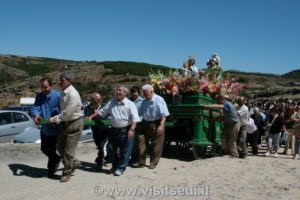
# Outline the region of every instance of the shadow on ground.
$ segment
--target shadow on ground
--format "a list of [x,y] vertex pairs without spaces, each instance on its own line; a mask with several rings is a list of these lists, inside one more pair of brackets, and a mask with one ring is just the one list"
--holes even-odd
[[30,166],[29,165],[21,164],[9,164],[8,166],[12,172],[14,176],[26,176],[34,178],[42,178],[46,176],[47,172],[47,170],[43,168],[39,168]]

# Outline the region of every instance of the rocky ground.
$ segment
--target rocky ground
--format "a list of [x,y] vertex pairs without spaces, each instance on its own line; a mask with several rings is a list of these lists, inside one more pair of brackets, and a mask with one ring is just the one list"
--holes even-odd
[[232,159],[226,156],[209,158],[201,160],[194,160],[189,152],[184,153],[174,149],[168,152],[167,156],[162,158],[157,168],[153,170],[146,168],[134,168],[128,167],[125,173],[120,178],[108,173],[110,167],[108,163],[103,172],[98,172],[95,168],[94,159],[97,151],[93,143],[88,144],[80,144],[77,152],[77,156],[82,162],[82,167],[75,172],[68,183],[59,183],[59,177],[61,170],[57,172],[57,176],[52,179],[45,177],[45,167],[46,159],[39,150],[39,145],[33,144],[0,144],[0,158],[1,162],[0,169],[1,180],[0,187],[1,200],[36,199],[46,200],[59,199],[171,199],[252,199],[299,199],[300,195],[300,173],[299,166],[300,160],[293,160],[291,155],[280,155],[279,158],[266,158],[262,156],[265,149],[261,149],[259,156],[249,156],[245,159]]

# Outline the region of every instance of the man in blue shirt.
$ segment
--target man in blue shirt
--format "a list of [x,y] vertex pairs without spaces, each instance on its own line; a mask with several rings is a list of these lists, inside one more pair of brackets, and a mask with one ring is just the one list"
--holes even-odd
[[149,169],[154,169],[157,165],[161,156],[163,150],[165,133],[165,122],[166,118],[169,114],[169,112],[166,103],[163,98],[155,94],[152,85],[147,84],[142,87],[144,98],[141,107],[139,111],[142,117],[141,128],[141,133],[139,139],[140,154],[139,163],[140,166],[144,166],[146,161],[146,147],[148,144],[149,140],[151,140],[153,147],[153,152],[150,158],[150,165]]
[[207,108],[223,109],[224,125],[223,131],[221,135],[222,145],[223,148],[226,154],[230,154],[231,159],[232,158],[238,158],[239,154],[237,148],[237,143],[236,145],[239,130],[240,126],[240,122],[238,114],[233,104],[225,99],[225,97],[221,95],[217,95],[216,99],[218,104],[214,104],[208,105],[201,104],[202,107]]
[[[60,105],[59,107],[60,100],[60,96],[59,92],[52,90],[52,80],[49,78],[43,78],[40,80],[41,88],[41,92],[37,94],[32,112],[36,124],[40,124],[42,118],[48,119],[60,113]],[[48,166],[47,164],[48,171],[47,175],[49,178],[53,176],[56,170],[58,169],[60,161],[60,157],[56,152],[56,146],[58,126],[55,124],[41,124],[41,149],[44,154],[48,157]]]

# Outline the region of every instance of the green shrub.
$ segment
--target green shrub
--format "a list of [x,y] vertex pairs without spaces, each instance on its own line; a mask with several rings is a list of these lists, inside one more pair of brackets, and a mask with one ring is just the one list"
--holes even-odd
[[107,62],[102,62],[105,68],[112,69],[113,71],[109,74],[125,74],[127,73],[135,75],[144,76],[148,76],[148,73],[152,71],[159,70],[165,72],[169,71],[171,69],[170,68],[165,66],[159,65],[155,65],[144,63],[133,62],[113,61],[105,61]]

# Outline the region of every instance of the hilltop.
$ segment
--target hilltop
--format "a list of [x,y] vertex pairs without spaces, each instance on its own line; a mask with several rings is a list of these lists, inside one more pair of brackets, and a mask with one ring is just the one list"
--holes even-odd
[[[174,68],[166,66],[149,64],[145,63],[117,61],[106,61],[102,62],[92,61],[75,61],[51,58],[5,55],[0,55],[0,107],[11,105],[18,105],[20,97],[34,97],[36,93],[40,91],[39,84],[39,80],[44,76],[52,77],[54,80],[58,78],[59,74],[66,70],[71,71],[76,75],[76,87],[79,91],[84,99],[86,98],[89,93],[96,91],[101,93],[106,100],[111,97],[113,89],[116,84],[122,83],[129,87],[133,85],[141,85],[149,82],[148,72],[159,70],[166,72]],[[246,83],[246,88],[243,93],[253,98],[287,98],[300,99],[300,70],[296,70],[282,75],[255,73],[251,73],[235,71],[227,71],[232,76],[238,77],[238,81]]]

